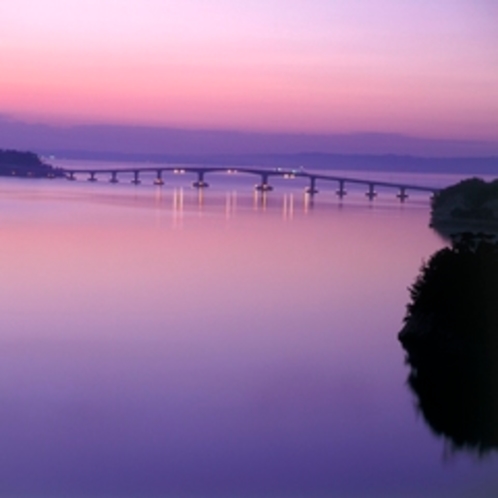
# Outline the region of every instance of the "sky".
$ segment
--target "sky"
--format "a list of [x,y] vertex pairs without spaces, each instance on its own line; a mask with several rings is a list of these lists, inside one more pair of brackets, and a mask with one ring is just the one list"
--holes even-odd
[[498,141],[498,1],[489,0],[181,0],[1,0],[0,9],[0,118],[61,125],[116,125],[315,134],[360,133],[392,133],[434,139]]

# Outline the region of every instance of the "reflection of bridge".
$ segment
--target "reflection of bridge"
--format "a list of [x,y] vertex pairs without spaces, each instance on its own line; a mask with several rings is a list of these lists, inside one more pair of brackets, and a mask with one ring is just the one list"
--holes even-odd
[[163,173],[184,174],[192,174],[197,175],[197,179],[193,183],[193,187],[201,189],[209,186],[204,177],[209,173],[243,174],[254,175],[260,178],[260,182],[254,187],[261,192],[268,192],[274,189],[269,182],[270,177],[278,177],[288,179],[301,178],[309,180],[309,184],[304,191],[312,196],[318,193],[317,182],[336,182],[338,187],[336,192],[342,199],[346,194],[346,184],[362,185],[367,188],[366,196],[372,201],[377,195],[376,187],[397,189],[397,196],[402,203],[408,196],[407,191],[417,191],[434,193],[439,190],[431,187],[373,180],[367,180],[331,175],[311,173],[300,170],[286,170],[279,168],[272,170],[259,168],[215,167],[194,166],[190,167],[174,167],[152,166],[151,167],[94,169],[86,169],[62,170],[68,180],[75,180],[77,175],[83,174],[88,175],[88,181],[95,182],[98,176],[108,176],[111,183],[118,183],[118,177],[130,177],[133,184],[141,184],[140,175],[144,173],[155,173],[154,185],[164,185]]

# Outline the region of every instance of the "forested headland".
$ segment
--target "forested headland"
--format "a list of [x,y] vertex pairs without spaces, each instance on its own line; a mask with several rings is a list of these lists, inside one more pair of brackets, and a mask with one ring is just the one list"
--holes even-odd
[[63,176],[63,171],[43,162],[38,155],[32,152],[26,151],[6,150],[0,149],[0,176],[13,176],[39,178],[52,178],[58,176]]
[[432,200],[431,224],[436,228],[439,226],[450,223],[482,223],[489,225],[498,225],[498,180],[487,182],[479,178],[471,178],[441,190],[435,194]]
[[410,369],[408,384],[417,397],[417,406],[434,432],[451,442],[453,450],[465,449],[475,451],[482,455],[498,448],[498,308],[496,304],[498,293],[498,244],[489,235],[464,233],[454,240],[451,246],[436,252],[423,266],[418,277],[410,289],[411,301],[408,305],[403,327],[398,337],[406,353],[406,359]]

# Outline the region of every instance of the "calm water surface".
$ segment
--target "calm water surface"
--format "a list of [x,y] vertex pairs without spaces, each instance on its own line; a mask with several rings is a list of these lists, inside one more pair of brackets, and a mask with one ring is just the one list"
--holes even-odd
[[265,199],[255,198],[248,183],[211,188],[200,195],[186,184],[177,188],[2,179],[0,183],[1,332],[0,337],[0,496],[49,496],[148,497],[199,496],[248,497],[489,497],[498,493],[498,459],[451,452],[450,445],[433,435],[416,409],[416,401],[404,383],[408,373],[396,334],[401,328],[408,292],[423,260],[445,244],[428,226],[428,201],[412,197],[405,205],[379,198],[371,205],[358,193],[340,202],[330,193],[320,194],[312,205],[298,189],[279,189]]

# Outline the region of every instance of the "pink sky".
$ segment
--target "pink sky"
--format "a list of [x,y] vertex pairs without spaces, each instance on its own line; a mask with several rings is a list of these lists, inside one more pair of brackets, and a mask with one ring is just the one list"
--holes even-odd
[[493,0],[294,0],[20,0],[0,2],[0,114],[30,121],[67,124],[98,123],[315,133],[392,132],[431,138],[498,140],[498,4]]

